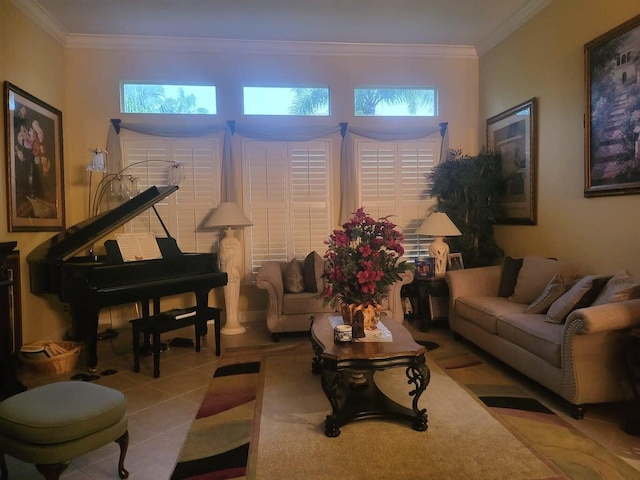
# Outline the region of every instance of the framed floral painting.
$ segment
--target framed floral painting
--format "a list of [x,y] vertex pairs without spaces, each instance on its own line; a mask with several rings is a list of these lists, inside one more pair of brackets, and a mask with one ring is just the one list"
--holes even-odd
[[8,82],[4,82],[5,117],[5,132],[7,183],[8,231],[44,231],[64,230],[65,224],[62,130],[62,113],[58,110]]

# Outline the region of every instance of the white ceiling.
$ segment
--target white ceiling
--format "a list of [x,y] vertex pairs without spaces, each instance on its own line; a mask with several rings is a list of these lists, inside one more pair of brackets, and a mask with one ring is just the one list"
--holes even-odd
[[499,42],[547,5],[552,0],[12,0],[21,9],[51,23],[66,35],[139,35],[144,36],[308,42],[325,42],[373,44],[455,45],[488,49]]

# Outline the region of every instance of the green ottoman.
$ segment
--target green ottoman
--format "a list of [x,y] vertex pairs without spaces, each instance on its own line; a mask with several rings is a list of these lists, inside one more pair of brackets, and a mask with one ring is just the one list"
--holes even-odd
[[119,477],[123,479],[129,476],[123,464],[128,445],[128,437],[125,395],[116,390],[92,383],[77,381],[66,381],[37,387],[10,397],[0,403],[0,471],[2,480],[9,479],[4,453],[22,461],[35,464],[39,472],[48,480],[58,479],[72,459],[115,441],[120,447],[118,470]]

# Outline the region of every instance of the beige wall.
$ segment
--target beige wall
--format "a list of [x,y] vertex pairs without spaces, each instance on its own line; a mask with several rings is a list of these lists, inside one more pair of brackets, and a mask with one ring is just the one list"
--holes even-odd
[[[66,140],[68,131],[65,122],[65,73],[64,50],[60,44],[22,15],[9,0],[0,0],[0,78],[13,84],[63,112],[63,126]],[[6,204],[7,200],[5,187],[7,183],[6,172],[6,149],[4,135],[0,137],[2,163],[0,169],[0,241],[17,241],[21,254],[23,322],[23,339],[27,342],[45,338],[59,339],[67,324],[67,317],[59,303],[46,298],[32,296],[29,291],[29,277],[25,257],[32,249],[52,236],[52,232],[8,233]],[[2,131],[5,132],[4,115],[2,115]]]
[[[63,111],[65,176],[67,225],[71,226],[87,218],[88,174],[86,170],[90,148],[104,148],[110,118],[121,118],[125,121],[135,121],[136,117],[119,114],[119,81],[186,82],[211,82],[218,87],[218,116],[212,122],[219,124],[229,120],[257,123],[259,119],[244,119],[241,114],[241,85],[309,83],[330,85],[333,100],[331,117],[305,119],[304,123],[335,125],[345,121],[358,126],[407,125],[449,123],[451,146],[472,153],[478,151],[478,61],[474,55],[415,55],[399,49],[391,55],[344,51],[339,55],[309,53],[291,54],[249,53],[236,45],[226,50],[201,46],[192,49],[176,48],[162,40],[151,48],[108,47],[87,48],[76,43],[63,49],[16,10],[8,0],[0,0],[1,11],[8,10],[11,17],[2,16],[0,29],[11,41],[2,43],[12,61],[0,60],[0,69],[9,80]],[[358,119],[354,117],[352,92],[355,85],[431,85],[439,89],[439,116],[432,119],[393,120],[385,123],[380,119]],[[22,288],[24,303],[25,342],[61,337],[68,326],[68,317],[55,299],[45,299],[30,294],[27,273]],[[266,293],[253,287],[244,287],[241,292],[240,311],[265,309]],[[24,255],[53,234],[39,233],[6,235],[17,240]],[[201,117],[158,117],[152,119],[158,123],[195,122],[212,121]],[[299,119],[268,119],[270,124],[300,123]],[[120,315],[105,308],[101,317],[107,322]],[[217,291],[211,298],[212,304],[222,305],[222,296]],[[334,188],[336,223],[339,192]],[[42,59],[26,53],[33,50],[42,53]],[[0,211],[0,215],[6,231],[6,211]],[[334,172],[338,172],[338,157],[336,149]]]
[[538,98],[539,153],[538,158],[538,222],[536,226],[497,226],[498,243],[511,255],[536,254],[580,262],[584,271],[612,273],[623,267],[640,276],[640,256],[636,255],[640,236],[640,224],[637,220],[640,195],[590,198],[584,198],[584,138],[583,119],[585,112],[584,69],[584,44],[640,13],[640,3],[636,0],[556,0],[522,28],[493,50],[480,58],[480,122],[479,141],[484,142],[486,119],[534,97]]

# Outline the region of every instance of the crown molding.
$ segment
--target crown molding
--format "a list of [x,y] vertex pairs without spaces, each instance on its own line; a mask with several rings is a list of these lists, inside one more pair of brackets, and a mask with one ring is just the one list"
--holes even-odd
[[422,57],[477,58],[477,53],[474,46],[413,44],[411,45],[395,44],[320,42],[268,41],[199,38],[125,35],[90,35],[70,34],[35,0],[11,0],[14,5],[36,24],[66,48],[85,49],[138,49],[172,51],[218,52],[235,54],[306,55],[401,57]]
[[473,46],[405,44],[378,44],[323,42],[265,41],[251,40],[212,39],[177,37],[90,35],[68,34],[65,44],[65,48],[92,49],[137,49],[171,51],[212,52],[236,54],[281,55],[293,55],[298,54],[311,55],[399,57],[442,57],[477,58],[476,50]]
[[530,20],[554,0],[532,0],[523,8],[505,22],[488,36],[481,40],[476,46],[477,53],[479,58],[494,48]]
[[55,40],[59,43],[64,46],[69,33],[38,3],[34,0],[11,0],[12,3],[24,14],[38,26],[51,36]]

